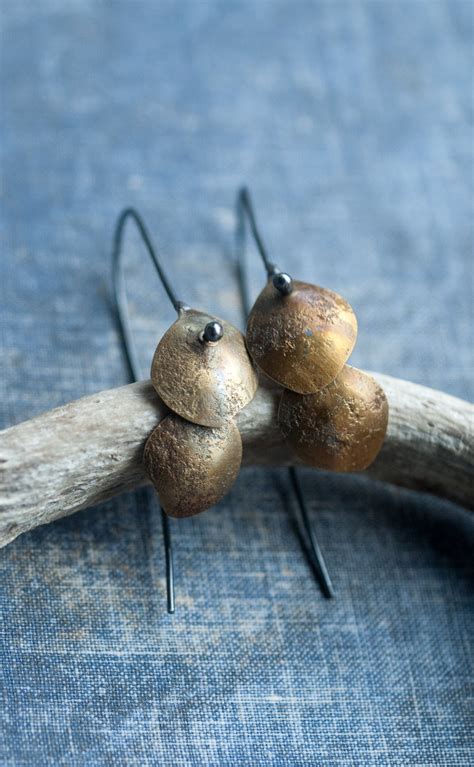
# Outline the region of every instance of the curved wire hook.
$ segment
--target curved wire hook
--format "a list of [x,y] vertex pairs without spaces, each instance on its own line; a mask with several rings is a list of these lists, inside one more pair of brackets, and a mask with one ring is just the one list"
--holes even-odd
[[[161,282],[174,308],[179,314],[186,305],[177,299],[164,271],[145,225],[139,214],[132,208],[127,208],[120,214],[115,227],[112,251],[112,276],[115,307],[121,334],[121,339],[131,378],[134,382],[144,378],[141,372],[136,349],[133,339],[122,265],[122,249],[124,229],[128,219],[133,220],[136,225],[158,274]],[[166,568],[167,610],[170,614],[175,612],[174,564],[169,518],[160,506],[162,523]],[[156,504],[154,496],[150,496],[150,502]]]
[[[248,187],[243,187],[238,191],[237,202],[237,219],[236,234],[237,270],[240,293],[245,321],[250,313],[251,305],[248,288],[245,240],[245,216],[247,216],[249,225],[256,245],[263,262],[269,278],[280,273],[278,267],[269,260],[266,249],[259,231]],[[288,467],[288,475],[300,510],[302,523],[309,543],[308,556],[314,573],[326,598],[333,598],[335,593],[323,555],[311,524],[298,475],[295,467]],[[300,538],[304,551],[306,548]]]

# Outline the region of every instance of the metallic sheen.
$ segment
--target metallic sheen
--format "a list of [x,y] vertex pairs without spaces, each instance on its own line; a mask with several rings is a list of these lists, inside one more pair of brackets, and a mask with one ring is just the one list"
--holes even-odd
[[383,445],[388,421],[388,402],[382,389],[372,377],[350,366],[345,366],[335,380],[317,393],[303,396],[287,390],[282,395],[278,416],[281,431],[299,458],[309,465],[318,468],[344,472],[365,470],[373,461]]
[[247,327],[247,346],[254,361],[267,376],[286,388],[302,394],[313,393],[329,383],[338,375],[352,351],[357,337],[357,321],[351,306],[339,295],[329,290],[298,281],[293,281],[293,289],[289,295],[281,295],[270,280],[258,297],[250,314]]
[[219,322],[215,321],[210,321],[204,329],[202,338],[204,342],[209,343],[216,343],[222,338],[223,334],[223,330],[222,326]]
[[283,295],[288,295],[292,292],[293,288],[293,280],[287,273],[279,272],[273,276],[272,281],[274,287]]
[[215,505],[229,491],[237,477],[240,468],[242,455],[242,443],[240,433],[235,423],[231,421],[223,428],[209,428],[190,423],[172,413],[163,419],[148,438],[144,453],[144,464],[146,472],[156,489],[161,505],[170,517],[185,517],[195,515]]
[[200,339],[207,324],[216,320],[213,316],[194,310],[185,310],[168,330],[159,343],[154,355],[151,370],[151,378],[155,389],[167,406],[177,414],[194,423],[211,427],[223,426],[253,398],[257,387],[257,376],[245,346],[244,338],[238,329],[224,320],[218,320],[223,329],[223,336],[217,343],[203,344]]

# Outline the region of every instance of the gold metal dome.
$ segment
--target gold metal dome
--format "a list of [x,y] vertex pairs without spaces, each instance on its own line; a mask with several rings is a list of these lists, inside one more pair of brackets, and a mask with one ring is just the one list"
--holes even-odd
[[252,307],[247,326],[247,346],[254,361],[267,375],[282,386],[300,394],[307,394],[315,392],[329,383],[338,375],[351,353],[357,337],[357,321],[351,306],[335,292],[293,279],[291,292],[282,295],[271,278]]
[[144,453],[144,463],[146,472],[156,489],[161,504],[167,514],[173,517],[185,517],[195,515],[215,505],[231,488],[239,472],[242,456],[242,443],[240,433],[234,421],[229,421],[224,428],[209,428],[190,423],[174,414],[170,414],[163,419],[148,438]]
[[[223,426],[253,398],[257,387],[257,376],[246,348],[243,336],[239,330],[225,320],[217,320],[209,314],[186,308],[164,335],[155,352],[151,369],[151,377],[154,387],[161,398],[170,409],[187,420],[197,424],[212,427]],[[217,341],[206,341],[205,330],[208,325],[212,331],[211,337],[217,336],[216,325],[221,326],[222,334]]]
[[388,424],[388,402],[382,389],[372,377],[350,366],[345,366],[335,380],[315,394],[302,396],[287,390],[282,395],[278,416],[281,430],[299,458],[313,467],[344,472],[361,471],[372,463],[382,446]]

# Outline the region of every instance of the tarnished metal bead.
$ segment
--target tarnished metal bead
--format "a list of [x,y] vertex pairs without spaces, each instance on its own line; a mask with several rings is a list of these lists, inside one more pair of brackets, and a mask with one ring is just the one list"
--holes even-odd
[[221,323],[215,320],[206,324],[202,336],[204,342],[211,343],[215,343],[221,339],[223,335],[223,328]]
[[[186,310],[168,330],[160,341],[154,355],[151,370],[152,383],[159,396],[172,411],[194,423],[211,427],[223,426],[253,399],[257,386],[257,376],[246,348],[243,336],[239,330],[225,320],[218,320],[207,314],[194,310]],[[202,343],[203,328],[218,324],[222,330],[222,335],[218,343]]]
[[222,497],[230,490],[239,472],[242,456],[242,443],[240,433],[235,423],[231,420],[224,428],[209,428],[190,423],[172,413],[163,419],[148,438],[144,453],[144,464],[146,472],[158,494],[161,505],[170,517],[185,517],[197,514],[217,504]]
[[316,393],[303,396],[290,391],[284,391],[279,408],[278,418],[281,431],[299,458],[309,465],[317,468],[344,472],[361,471],[371,464],[382,447],[388,423],[388,403],[383,390],[372,377],[350,366],[345,366],[333,382]]
[[286,388],[302,394],[312,393],[325,386],[337,376],[352,352],[357,336],[357,321],[351,306],[340,296],[332,291],[299,281],[292,280],[292,291],[283,297],[274,287],[271,279],[258,297],[249,316],[246,339],[249,351],[254,361],[267,376]]
[[276,274],[272,277],[273,286],[283,295],[289,295],[292,291],[293,287],[293,283],[292,279],[288,273],[280,272]]

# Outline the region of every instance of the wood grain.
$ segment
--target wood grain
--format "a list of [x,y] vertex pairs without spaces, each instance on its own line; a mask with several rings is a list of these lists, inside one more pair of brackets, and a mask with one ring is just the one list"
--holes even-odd
[[[58,408],[0,433],[0,546],[6,545],[20,534],[37,526],[93,505],[147,482],[141,464],[146,438],[167,411],[147,381],[99,393]],[[372,477],[414,489],[430,492],[472,508],[473,444],[472,438],[474,409],[471,404],[437,391],[384,375],[372,374],[384,388],[390,404],[389,426],[383,448],[375,462],[366,472]],[[297,463],[278,431],[276,415],[279,393],[275,389],[260,387],[253,401],[238,414],[237,421],[244,444],[244,464],[279,466]]]

